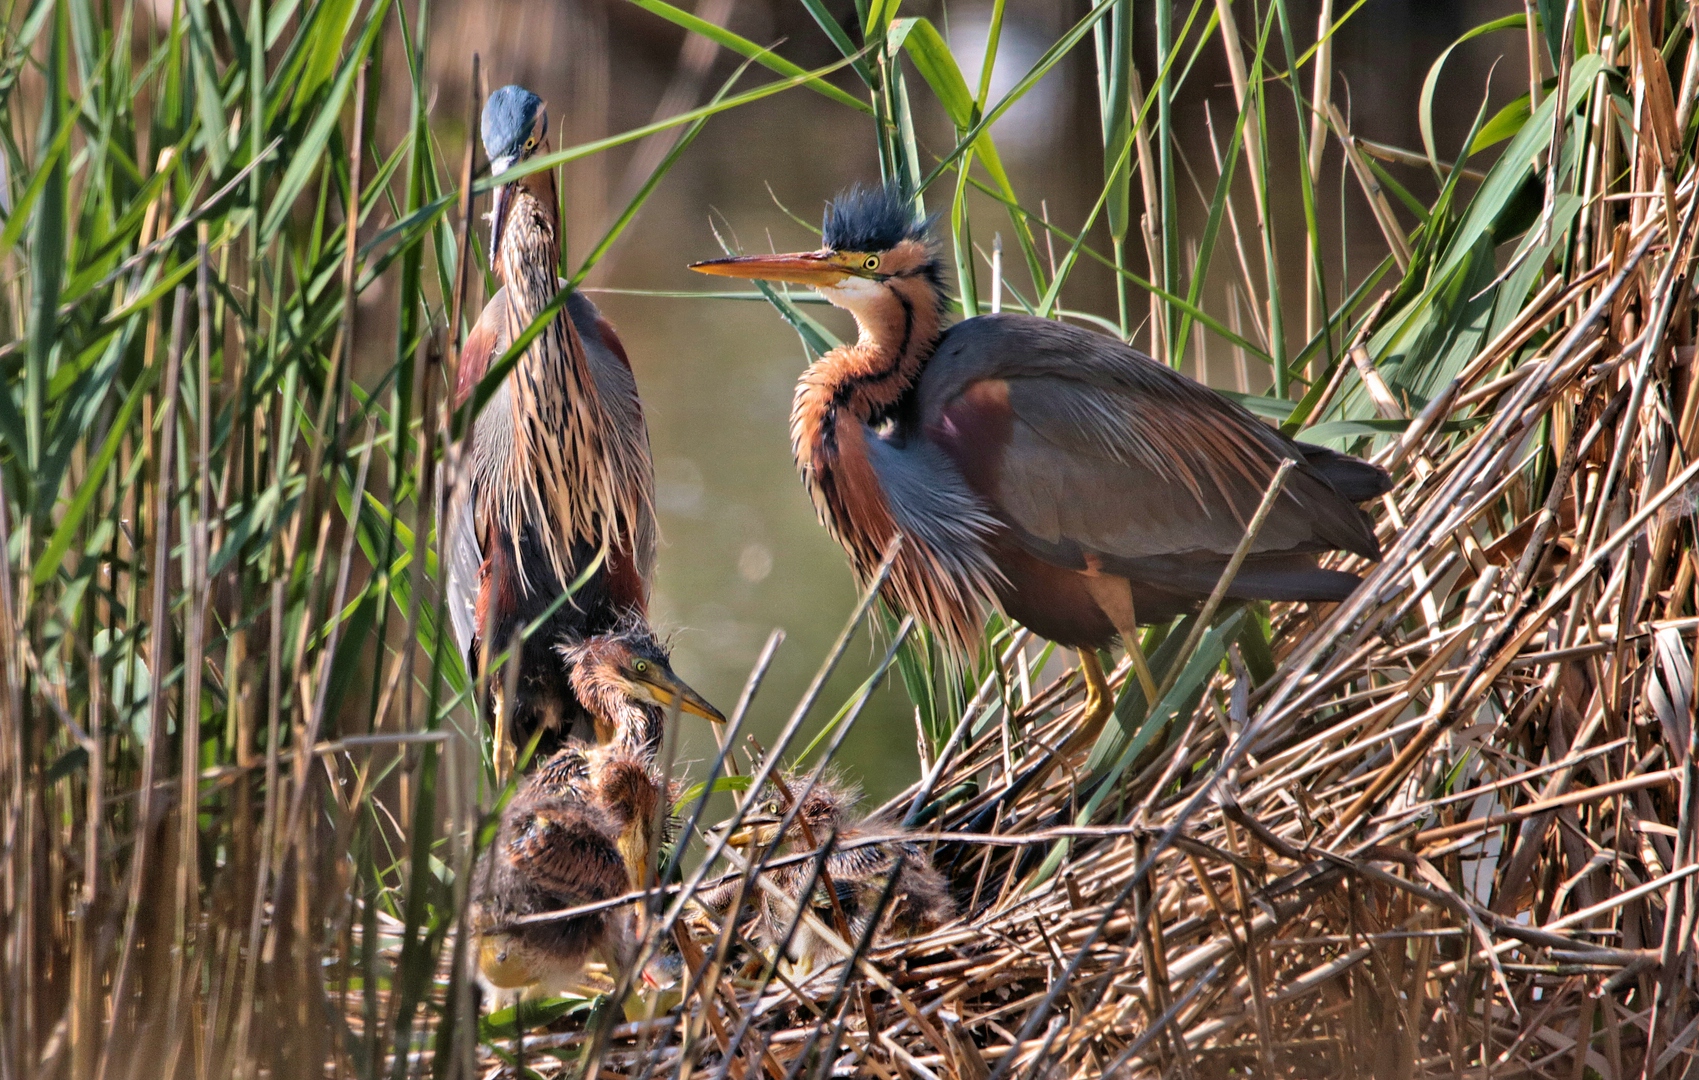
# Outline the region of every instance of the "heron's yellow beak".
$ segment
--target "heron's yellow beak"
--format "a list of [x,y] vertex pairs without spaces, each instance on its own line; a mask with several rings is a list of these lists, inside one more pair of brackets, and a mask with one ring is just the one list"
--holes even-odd
[[741,849],[767,845],[776,836],[780,818],[761,816],[745,817],[741,827],[727,838],[727,845]]
[[704,274],[756,280],[778,281],[819,287],[835,285],[854,275],[838,260],[836,252],[826,249],[821,251],[775,255],[758,255],[734,257],[695,263],[689,268]]
[[646,672],[632,675],[663,708],[671,708],[676,703],[680,711],[701,717],[716,723],[726,723],[726,717],[711,704],[669,670],[650,664]]
[[[492,271],[498,269],[501,240],[512,199],[509,184],[503,184],[493,189],[490,216],[491,230],[488,254]],[[503,171],[509,166],[504,164]]]

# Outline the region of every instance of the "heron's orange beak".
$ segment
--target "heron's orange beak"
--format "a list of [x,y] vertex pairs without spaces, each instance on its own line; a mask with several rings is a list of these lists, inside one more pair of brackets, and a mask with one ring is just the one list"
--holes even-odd
[[747,279],[777,281],[818,287],[835,285],[853,275],[835,259],[836,253],[828,249],[819,251],[787,254],[741,256],[694,263],[689,268],[704,274]]

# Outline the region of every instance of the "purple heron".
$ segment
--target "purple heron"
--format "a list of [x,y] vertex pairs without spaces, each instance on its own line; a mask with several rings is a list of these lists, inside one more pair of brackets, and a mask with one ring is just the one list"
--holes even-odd
[[1390,490],[1389,475],[1368,462],[1290,439],[1230,400],[1109,336],[1027,314],[991,314],[945,326],[944,268],[926,222],[894,188],[849,190],[826,209],[820,250],[724,258],[692,265],[701,273],[807,285],[854,316],[860,337],[825,354],[803,372],[790,419],[794,454],[817,511],[865,582],[897,534],[904,542],[884,589],[885,598],[929,626],[959,657],[978,642],[984,605],[994,605],[1037,634],[1078,650],[1088,693],[1079,732],[1095,734],[1113,707],[1095,652],[1119,634],[1149,693],[1155,688],[1134,634],[1140,622],[1163,622],[1196,608],[1215,587],[1280,464],[1296,464],[1226,596],[1245,600],[1340,601],[1360,583],[1356,575],[1317,567],[1315,555],[1337,549],[1375,560],[1381,552],[1370,519],[1356,504]]

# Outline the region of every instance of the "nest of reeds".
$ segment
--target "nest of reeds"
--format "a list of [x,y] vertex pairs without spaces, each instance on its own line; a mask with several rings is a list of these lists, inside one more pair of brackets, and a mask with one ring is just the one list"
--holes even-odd
[[653,901],[653,937],[684,942],[687,976],[682,1007],[644,1022],[570,1022],[561,1030],[491,1043],[543,1072],[594,1057],[605,1075],[674,1074],[682,1060],[713,1076],[1458,1076],[1684,1076],[1699,1052],[1693,655],[1699,395],[1693,392],[1690,340],[1696,175],[1654,191],[1593,264],[1553,280],[1410,419],[1364,359],[1352,372],[1389,418],[1413,421],[1376,456],[1399,481],[1377,512],[1384,555],[1353,598],[1332,607],[1276,606],[1268,626],[1272,657],[1241,656],[1256,610],[1221,612],[1206,633],[1195,620],[1146,643],[1171,689],[1154,710],[1135,686],[1122,694],[1115,723],[1086,760],[1053,758],[1081,708],[1074,671],[1035,691],[992,676],[920,783],[864,822],[860,840],[918,839],[952,882],[961,917],[925,936],[862,935],[853,955],[796,980],[711,922],[686,932],[687,896],[727,868],[705,864]]

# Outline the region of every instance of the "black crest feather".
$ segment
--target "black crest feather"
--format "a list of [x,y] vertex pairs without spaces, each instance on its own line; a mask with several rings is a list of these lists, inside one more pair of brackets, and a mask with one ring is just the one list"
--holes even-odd
[[822,228],[824,246],[837,251],[875,252],[889,250],[904,239],[928,240],[931,218],[917,218],[910,200],[904,197],[895,184],[876,187],[857,185],[844,192],[829,204],[824,216]]

